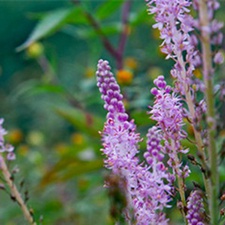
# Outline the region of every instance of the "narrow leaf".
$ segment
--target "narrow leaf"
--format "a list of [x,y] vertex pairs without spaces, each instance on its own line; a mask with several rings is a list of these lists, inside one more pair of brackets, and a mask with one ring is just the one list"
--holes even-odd
[[72,108],[58,108],[55,110],[57,114],[72,124],[76,129],[94,137],[99,137],[98,131],[102,130],[102,129],[104,121],[100,118],[92,114],[78,109]]
[[63,159],[56,163],[50,170],[46,172],[42,179],[40,183],[40,188],[42,188],[52,183],[60,182],[65,181],[72,178],[72,177],[81,175],[83,174],[92,172],[100,169],[103,168],[103,160],[99,159],[92,161],[82,161],[75,158],[71,158],[67,159]]
[[70,16],[74,9],[68,8],[70,9],[61,9],[50,12],[46,15],[43,18],[37,25],[32,32],[27,40],[21,46],[17,47],[16,51],[20,51],[24,49],[33,43],[46,36],[56,31],[64,24],[65,24],[67,18]]

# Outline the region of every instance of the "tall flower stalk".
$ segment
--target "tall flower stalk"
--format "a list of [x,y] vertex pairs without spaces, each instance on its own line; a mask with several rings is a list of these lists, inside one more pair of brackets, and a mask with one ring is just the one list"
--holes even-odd
[[[191,123],[194,133],[199,155],[202,163],[203,170],[207,172],[206,157],[203,141],[201,135],[201,131],[196,128],[194,120],[195,120],[196,116],[195,106],[194,91],[191,86],[192,86],[193,80],[192,80],[195,67],[199,60],[198,52],[195,48],[193,41],[193,37],[190,36],[190,32],[194,31],[194,19],[188,14],[190,11],[191,2],[186,0],[179,1],[173,0],[152,0],[147,2],[148,10],[151,14],[155,14],[156,24],[152,27],[160,29],[160,38],[163,39],[162,48],[162,52],[166,54],[166,59],[172,58],[175,62],[174,68],[171,70],[171,74],[176,81],[175,83],[177,91],[184,96],[187,104],[189,113],[188,118]],[[205,173],[204,176],[206,190],[209,194],[209,183],[208,178]]]
[[[167,224],[168,220],[163,212],[163,208],[169,206],[171,187],[171,181],[168,170],[162,162],[163,156],[161,151],[163,151],[159,144],[155,145],[154,143],[157,142],[157,136],[154,141],[150,135],[153,130],[149,132],[147,146],[148,152],[145,156],[149,164],[150,165],[143,165],[136,156],[138,152],[138,144],[141,140],[139,134],[135,133],[136,127],[133,120],[129,121],[125,108],[123,104],[119,86],[110,70],[111,69],[107,61],[99,60],[97,72],[97,85],[105,103],[104,108],[108,111],[107,118],[102,134],[103,142],[103,152],[106,157],[105,162],[106,168],[111,169],[114,174],[118,175],[121,179],[121,188],[125,190],[128,205],[125,213],[123,214],[130,225],[132,216],[129,210],[133,210],[137,225],[156,224]],[[147,158],[151,157],[151,163]]]
[[215,107],[214,95],[213,90],[214,87],[213,82],[213,73],[214,73],[213,69],[212,60],[211,39],[211,35],[213,14],[214,10],[218,8],[219,4],[217,1],[211,0],[208,1],[200,0],[198,5],[199,17],[199,22],[201,26],[199,27],[201,36],[202,56],[202,62],[203,72],[205,87],[205,95],[207,107],[207,118],[206,120],[207,124],[208,144],[207,148],[208,148],[209,163],[210,169],[210,184],[209,203],[211,222],[213,224],[218,224],[218,189],[219,185],[218,166],[218,156],[215,139],[216,133]]

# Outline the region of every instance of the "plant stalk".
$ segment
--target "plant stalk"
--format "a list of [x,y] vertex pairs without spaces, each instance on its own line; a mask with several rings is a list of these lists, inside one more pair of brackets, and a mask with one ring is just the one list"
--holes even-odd
[[210,30],[209,32],[210,22],[208,16],[208,9],[206,0],[199,0],[199,16],[201,31],[201,41],[202,53],[203,71],[205,87],[205,95],[207,107],[207,119],[208,141],[208,154],[209,158],[210,178],[210,188],[209,205],[209,209],[211,220],[211,225],[218,225],[218,216],[219,212],[218,205],[218,192],[219,180],[217,164],[218,158],[215,139],[216,126],[215,115],[215,105],[213,91],[213,76],[212,59],[212,55],[210,41]]
[[16,200],[23,212],[24,216],[29,223],[31,225],[37,225],[37,224],[34,220],[32,215],[25,203],[20,193],[17,188],[12,179],[12,176],[8,169],[8,168],[3,157],[1,155],[0,158],[0,167],[6,182],[7,183],[9,187],[11,192],[11,196]]

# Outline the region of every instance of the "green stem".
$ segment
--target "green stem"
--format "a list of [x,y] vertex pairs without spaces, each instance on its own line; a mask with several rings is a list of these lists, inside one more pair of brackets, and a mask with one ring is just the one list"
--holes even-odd
[[[205,187],[206,193],[206,195],[209,195],[209,190],[210,182],[208,176],[208,169],[205,151],[205,146],[204,146],[200,131],[198,131],[195,127],[193,119],[195,118],[195,106],[193,100],[193,99],[189,85],[186,81],[187,76],[186,65],[185,60],[184,62],[183,53],[178,46],[177,47],[174,51],[175,55],[177,56],[177,60],[179,64],[181,67],[181,74],[183,82],[182,85],[184,88],[184,93],[187,106],[190,113],[190,117],[189,119],[194,132],[195,139],[198,153],[198,155],[201,161],[201,165],[203,173],[203,179]],[[172,32],[174,32],[174,36],[179,36],[179,34],[178,30],[176,30]],[[175,21],[171,21],[171,27],[175,27],[176,22]]]
[[210,175],[210,189],[209,204],[209,208],[211,220],[212,225],[218,225],[218,216],[219,212],[218,207],[218,187],[219,183],[218,174],[217,161],[218,159],[215,138],[215,128],[216,130],[215,122],[215,114],[213,88],[213,81],[212,77],[213,73],[212,64],[212,55],[210,41],[210,32],[204,28],[209,28],[210,22],[208,16],[207,0],[199,0],[199,15],[201,30],[201,41],[202,51],[203,71],[205,87],[205,95],[207,107],[207,118],[208,140],[208,153],[209,157]]
[[[204,172],[203,175],[203,179],[205,187],[206,193],[208,195],[210,194],[209,185],[210,187],[210,182],[208,176],[208,167],[206,163],[207,162],[205,152],[204,146],[200,131],[199,131],[195,128],[193,120],[195,117],[195,107],[191,93],[190,89],[189,84],[185,82],[183,82],[183,86],[185,91],[185,97],[186,101],[190,114],[191,118],[188,119],[190,119],[192,128],[193,128],[195,139],[198,152],[198,155],[201,161],[201,165]],[[177,51],[178,61],[182,68],[181,74],[183,78],[184,81],[186,80],[186,74],[185,63],[182,56],[182,52],[178,50]]]

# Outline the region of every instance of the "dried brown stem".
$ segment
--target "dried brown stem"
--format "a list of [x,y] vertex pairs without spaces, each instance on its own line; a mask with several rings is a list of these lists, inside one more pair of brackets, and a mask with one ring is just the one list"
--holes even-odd
[[35,222],[33,217],[30,211],[26,205],[20,193],[17,188],[12,179],[12,176],[8,169],[8,168],[4,159],[1,155],[0,157],[0,165],[2,173],[6,182],[9,187],[11,193],[10,193],[12,197],[19,205],[22,210],[23,214],[26,219],[30,224],[31,225],[37,225],[37,223]]

